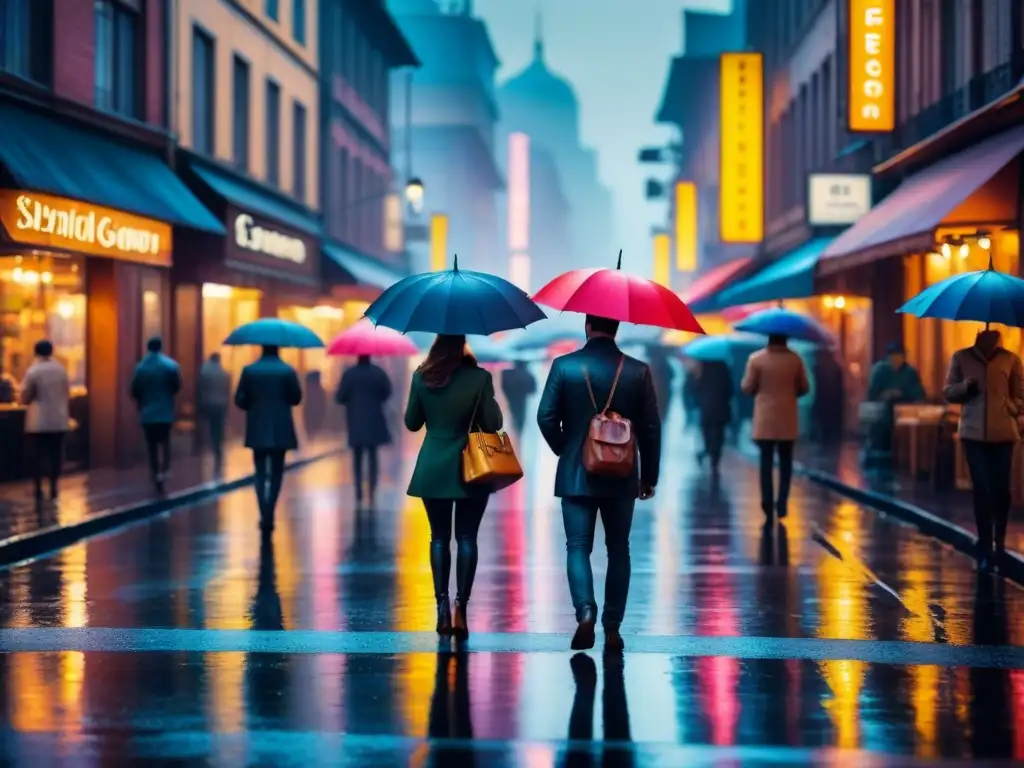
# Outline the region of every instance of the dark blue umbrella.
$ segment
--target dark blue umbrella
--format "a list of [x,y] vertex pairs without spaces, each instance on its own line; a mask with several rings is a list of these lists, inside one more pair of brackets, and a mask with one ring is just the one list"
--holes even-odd
[[994,271],[990,263],[989,269],[955,275],[927,288],[904,304],[897,312],[910,314],[917,317],[1005,324],[1012,327],[1024,327],[1024,279]]
[[325,345],[314,332],[302,325],[277,318],[262,318],[238,327],[228,336],[224,343],[233,346],[253,345],[258,346],[274,346],[284,348],[321,348]]
[[831,334],[813,318],[782,308],[773,308],[752,314],[734,326],[736,330],[765,336],[779,335],[794,339],[825,345],[830,345],[833,341]]
[[527,294],[512,283],[491,274],[459,270],[456,256],[453,270],[425,273],[404,278],[388,288],[372,303],[364,314],[375,323],[403,332],[420,331],[442,334],[488,335],[502,331],[524,327],[547,317]]

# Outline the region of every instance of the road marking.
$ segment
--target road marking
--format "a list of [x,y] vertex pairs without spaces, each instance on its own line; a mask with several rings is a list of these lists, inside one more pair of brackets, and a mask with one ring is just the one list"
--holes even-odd
[[[86,652],[232,652],[298,654],[381,654],[436,653],[440,646],[436,634],[408,632],[360,632],[301,630],[272,631],[246,630],[125,628],[31,628],[0,630],[0,653],[81,651]],[[796,659],[812,661],[855,660],[879,664],[957,666],[1024,669],[1024,648],[1004,646],[961,646],[903,641],[809,638],[671,636],[632,635],[625,638],[630,654],[653,654],[686,657],[728,657],[757,660]],[[570,635],[538,633],[474,633],[465,649],[471,652],[512,653],[567,653]]]

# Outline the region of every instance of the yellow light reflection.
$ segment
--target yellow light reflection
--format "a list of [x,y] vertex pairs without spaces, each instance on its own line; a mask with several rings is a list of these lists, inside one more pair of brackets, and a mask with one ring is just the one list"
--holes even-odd
[[[824,556],[818,570],[818,589],[821,600],[821,635],[826,638],[839,639],[863,639],[868,635],[864,617],[867,613],[866,588],[861,577],[853,572],[840,560],[831,556]],[[821,675],[832,692],[832,698],[823,702],[823,708],[827,711],[836,731],[836,747],[843,749],[856,749],[860,742],[859,697],[866,669],[865,662],[852,660],[831,660],[818,663]],[[842,503],[836,510],[828,535],[855,550],[857,546],[856,534],[861,528],[861,509],[850,503]]]
[[[924,544],[915,539],[904,538],[901,542],[900,562],[906,563],[905,580],[901,592],[905,605],[914,614],[903,618],[902,633],[905,639],[918,642],[932,642],[934,638],[934,627],[929,615],[930,597],[928,587],[932,565],[929,554]],[[917,740],[916,751],[917,756],[926,758],[937,757],[937,747],[936,743],[938,720],[937,715],[940,668],[933,666],[913,666],[909,670],[912,679],[911,696]]]
[[[429,556],[430,530],[421,500],[408,496],[400,517],[400,527],[396,550],[396,562],[398,598],[394,626],[397,631],[402,632],[430,630],[436,618],[435,605],[431,575],[424,566]],[[430,699],[433,689],[436,658],[429,654],[402,654],[399,682],[406,732],[413,737],[424,737],[427,732]]]

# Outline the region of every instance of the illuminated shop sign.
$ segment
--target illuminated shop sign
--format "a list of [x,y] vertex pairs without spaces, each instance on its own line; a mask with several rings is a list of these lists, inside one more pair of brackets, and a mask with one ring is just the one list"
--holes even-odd
[[240,213],[235,218],[234,225],[235,243],[240,249],[262,254],[301,265],[307,261],[307,248],[303,240],[256,224],[252,216],[246,213]]
[[851,132],[886,133],[895,129],[895,0],[849,0],[849,104],[848,127]]
[[720,124],[721,128],[719,210],[720,240],[724,243],[760,243],[763,239],[764,222],[763,83],[763,57],[757,53],[725,53],[720,56]]

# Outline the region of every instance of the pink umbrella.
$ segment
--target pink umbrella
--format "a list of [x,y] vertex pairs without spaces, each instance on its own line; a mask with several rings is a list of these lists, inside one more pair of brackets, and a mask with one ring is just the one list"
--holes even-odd
[[413,341],[395,330],[381,326],[375,326],[369,319],[363,318],[333,339],[327,349],[327,354],[334,356],[358,356],[362,355],[379,356],[413,356],[421,352]]

